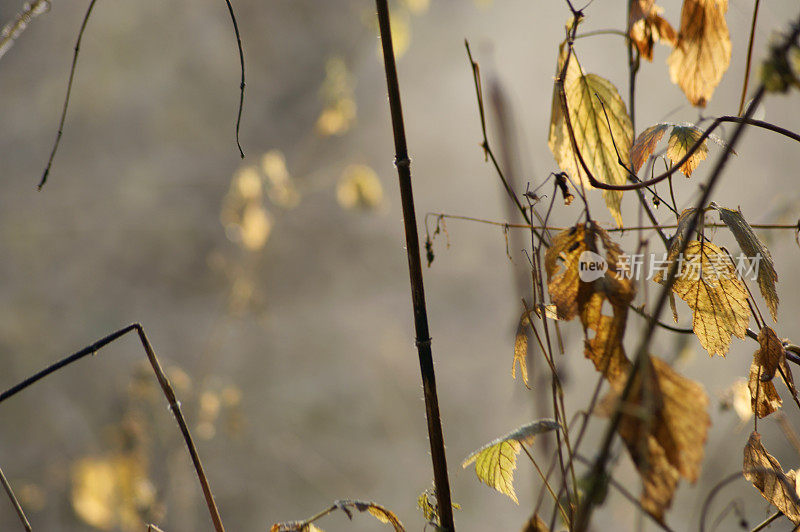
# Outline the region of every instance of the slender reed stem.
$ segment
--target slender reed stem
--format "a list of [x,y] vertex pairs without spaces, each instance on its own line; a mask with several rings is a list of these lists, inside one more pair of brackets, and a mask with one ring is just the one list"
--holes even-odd
[[0,469],[0,483],[3,487],[16,512],[23,527],[27,532],[31,532],[32,528],[25,514],[21,505],[16,497],[10,484],[3,473],[2,469]]
[[754,35],[756,27],[759,8],[760,0],[755,0],[747,52],[746,58],[745,73],[740,102],[737,114],[741,115],[744,109],[745,102],[750,73],[753,46],[754,42]]
[[411,180],[410,161],[407,148],[398,79],[395,61],[387,0],[376,0],[380,33],[395,145],[395,163],[398,174],[406,238],[406,243],[416,335],[416,340],[423,386],[435,487],[442,529],[455,532],[444,443],[441,424],[426,306],[419,246],[419,241]]

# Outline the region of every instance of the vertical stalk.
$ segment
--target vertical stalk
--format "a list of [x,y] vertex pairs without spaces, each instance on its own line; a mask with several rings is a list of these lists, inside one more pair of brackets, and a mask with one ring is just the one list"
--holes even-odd
[[396,156],[395,163],[398,174],[404,222],[416,337],[423,388],[436,494],[441,526],[446,531],[455,532],[442,429],[441,425],[425,299],[419,247],[419,241],[411,180],[410,165],[406,141],[397,73],[393,48],[387,0],[376,0],[378,18],[390,107]]

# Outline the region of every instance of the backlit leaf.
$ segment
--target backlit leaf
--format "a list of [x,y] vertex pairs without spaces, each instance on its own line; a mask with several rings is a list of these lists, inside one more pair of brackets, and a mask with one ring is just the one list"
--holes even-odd
[[634,172],[638,172],[646,160],[654,151],[657,144],[661,139],[666,131],[671,125],[662,123],[650,127],[639,134],[631,149],[630,154]]
[[[629,364],[621,345],[626,323],[628,306],[635,294],[635,286],[619,260],[622,251],[610,238],[607,232],[595,224],[579,225],[556,235],[545,256],[545,267],[548,278],[548,288],[551,300],[555,304],[559,317],[567,320],[579,313],[586,336],[585,354],[610,381],[626,376]],[[601,277],[591,282],[581,281],[579,271],[579,260],[582,254],[588,251],[597,254],[605,262],[606,270]],[[614,314],[610,316],[602,314],[603,305],[607,300],[610,304]]]
[[[575,139],[588,168],[596,179],[607,184],[619,185],[627,183],[628,172],[619,164],[614,142],[624,165],[630,165],[629,153],[633,140],[633,128],[624,103],[614,86],[607,80],[595,74],[583,74],[573,54],[569,61],[564,87]],[[579,176],[585,187],[590,187],[589,181],[575,154],[557,92],[554,92],[548,144],[558,165],[572,176]],[[618,226],[622,226],[620,207],[622,191],[602,190],[603,197]],[[562,47],[558,60],[559,67],[563,67],[566,47]],[[603,109],[604,105],[611,128],[610,132]]]
[[757,351],[751,364],[748,381],[748,388],[750,392],[751,404],[751,408],[758,418],[763,418],[778,410],[782,406],[782,401],[772,381],[761,381],[760,377],[763,373],[763,369],[757,361],[758,355]]
[[655,0],[632,0],[630,15],[630,29],[629,36],[638,49],[642,57],[651,62],[654,42],[661,41],[672,46],[676,44],[677,34],[670,24],[660,16],[662,9],[655,5]]
[[[690,241],[687,246],[682,258],[678,257],[672,258],[679,261],[679,268],[672,288],[673,292],[686,302],[693,313],[693,329],[703,347],[711,356],[718,355],[724,356],[729,348],[732,335],[740,338],[744,337],[750,317],[750,311],[747,303],[748,293],[743,283],[737,278],[735,269],[727,254],[714,244],[708,242]],[[653,280],[663,283],[663,276],[660,271]]]
[[767,248],[757,236],[751,227],[744,218],[741,212],[717,206],[722,221],[726,224],[733,234],[741,250],[753,264],[752,258],[760,257],[756,262],[758,284],[761,292],[766,302],[773,320],[777,321],[777,313],[779,301],[775,285],[778,281],[778,277],[771,254]]
[[684,0],[682,8],[680,29],[676,45],[668,60],[670,75],[672,82],[679,85],[692,105],[703,107],[707,104],[729,65],[731,54],[731,44],[725,16],[728,6],[728,0]]
[[500,492],[510,497],[514,502],[519,503],[513,485],[513,472],[516,467],[517,456],[521,449],[521,444],[531,444],[536,435],[558,429],[559,425],[553,420],[546,419],[531,423],[489,443],[472,453],[462,462],[463,469],[475,462],[475,471],[479,480]]
[[800,524],[800,501],[796,492],[795,482],[789,479],[783,471],[780,462],[768,453],[761,442],[761,435],[757,432],[752,432],[744,451],[743,472],[745,479],[751,482],[761,493],[764,498],[782,512],[795,524]]
[[[673,164],[677,164],[689,151],[697,142],[704,132],[693,126],[677,126],[673,128],[669,138],[666,154]],[[694,151],[690,157],[679,169],[686,177],[690,177],[701,161],[707,157],[708,150],[707,145],[707,141],[704,140],[702,144]]]

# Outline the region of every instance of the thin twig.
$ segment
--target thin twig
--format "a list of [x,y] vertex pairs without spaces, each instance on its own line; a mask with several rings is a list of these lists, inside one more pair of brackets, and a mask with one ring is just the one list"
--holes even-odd
[[235,133],[236,142],[241,158],[246,157],[242,149],[239,138],[245,88],[245,67],[242,43],[241,40],[237,20],[230,0],[225,0],[233,25],[237,42],[238,51],[239,55],[241,72],[240,95],[237,117]]
[[744,109],[745,102],[750,73],[753,46],[754,42],[754,35],[756,27],[759,8],[760,0],[755,0],[747,52],[745,68],[745,73],[740,102],[737,114],[741,115]]
[[62,110],[57,133],[48,161],[37,188],[41,190],[46,182],[55,156],[59,146],[62,135],[71,93],[81,41],[87,24],[97,0],[91,0],[81,24],[74,50],[69,76],[65,99],[62,106]]
[[89,355],[94,355],[98,350],[132,331],[136,331],[152,368],[182,434],[198,477],[211,518],[216,532],[224,532],[224,527],[200,459],[188,427],[173,389],[156,356],[140,324],[134,323],[123,328],[72,354],[51,365],[0,394],[0,403],[22,391],[29,386],[64,367]]
[[46,12],[50,9],[50,0],[35,0],[32,2],[26,3],[20,13],[0,31],[0,59],[5,55],[17,39],[27,27],[33,18]]
[[0,483],[3,487],[17,514],[22,525],[27,532],[31,532],[32,528],[25,514],[21,505],[16,497],[10,484],[0,468]]
[[395,164],[397,168],[403,213],[416,335],[416,341],[422,378],[435,487],[442,529],[455,532],[443,434],[441,424],[427,315],[419,246],[419,242],[411,179],[410,164],[405,133],[398,78],[396,68],[387,0],[376,0],[380,33],[395,147]]

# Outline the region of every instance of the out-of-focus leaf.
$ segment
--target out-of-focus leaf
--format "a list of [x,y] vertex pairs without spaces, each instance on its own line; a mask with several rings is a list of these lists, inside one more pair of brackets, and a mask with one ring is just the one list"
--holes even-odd
[[679,85],[692,105],[704,107],[711,98],[715,89],[729,65],[731,54],[731,44],[725,16],[728,6],[728,0],[684,0],[682,8],[680,29],[676,45],[668,60],[670,75],[672,82]]
[[[689,151],[697,142],[702,135],[702,131],[692,126],[675,126],[672,130],[669,138],[666,156],[676,165]],[[707,157],[708,150],[706,141],[703,142],[684,164],[679,169],[686,177],[690,177],[701,161]]]
[[529,388],[527,360],[528,350],[528,336],[526,328],[529,322],[527,310],[522,315],[515,335],[514,356],[512,364],[512,378],[516,379],[516,369],[518,363],[524,384]]
[[336,193],[339,204],[346,209],[354,209],[358,208],[369,210],[378,208],[383,200],[383,190],[379,179],[373,170],[368,165],[354,164],[345,168],[337,185]]
[[498,491],[508,496],[517,504],[518,500],[513,485],[513,472],[516,467],[517,456],[521,449],[522,444],[531,444],[536,436],[543,433],[558,429],[559,425],[553,420],[545,419],[523,426],[516,430],[483,446],[469,455],[461,464],[464,469],[475,461],[475,471],[478,479]]
[[757,236],[740,211],[717,206],[721,219],[732,232],[742,252],[750,259],[758,257],[756,265],[757,271],[757,278],[760,290],[766,302],[773,320],[777,321],[777,314],[779,299],[775,285],[779,279],[769,250]]
[[[744,337],[750,317],[750,312],[747,302],[748,294],[742,282],[737,278],[735,269],[727,254],[714,244],[708,242],[690,241],[687,246],[682,258],[674,256],[672,260],[681,260],[672,291],[688,304],[693,313],[693,329],[703,347],[711,356],[718,355],[725,356],[729,348],[732,335],[740,338]],[[657,282],[663,282],[663,275],[660,271],[653,279]]]
[[534,514],[523,527],[522,532],[550,532],[550,530],[546,523],[540,518],[538,514]]
[[[619,185],[627,183],[628,172],[619,164],[614,142],[624,165],[630,165],[629,153],[633,140],[633,128],[624,103],[614,86],[607,80],[595,74],[583,75],[574,55],[570,59],[564,82],[564,88],[575,138],[587,167],[596,179],[607,184]],[[586,188],[591,186],[575,154],[557,91],[554,91],[548,144],[560,168],[573,176],[579,176]],[[620,208],[622,191],[603,190],[602,194],[618,226],[622,227]],[[566,47],[561,45],[558,63],[558,75],[566,59]],[[608,117],[608,123],[603,109],[604,105]]]
[[761,442],[761,435],[757,432],[752,432],[744,451],[743,472],[745,479],[751,482],[761,493],[764,498],[782,512],[795,524],[800,524],[800,503],[795,487],[795,482],[790,480],[784,472],[779,461],[768,453]]
[[631,148],[630,154],[634,172],[638,172],[646,160],[654,151],[657,144],[661,139],[666,131],[670,126],[669,124],[661,123],[648,128],[641,133],[639,135]]
[[750,420],[753,414],[751,406],[751,397],[748,385],[748,381],[742,378],[738,379],[721,393],[721,406],[723,410],[731,409],[735,412],[741,423],[745,423]]
[[145,461],[136,453],[123,453],[102,457],[88,457],[80,460],[72,467],[72,491],[71,496],[73,508],[80,519],[91,526],[104,530],[118,529],[126,531],[141,530],[143,518],[140,512],[152,506],[155,501],[155,489],[147,477]]
[[320,94],[325,106],[317,120],[316,127],[318,133],[325,136],[344,134],[351,128],[356,119],[357,109],[354,98],[354,78],[350,73],[344,60],[341,56],[335,55],[328,58],[326,62],[326,77],[320,90]]
[[654,42],[661,41],[671,46],[675,45],[677,38],[677,34],[670,24],[660,15],[664,10],[655,4],[655,0],[633,0],[630,13],[630,28],[629,35],[643,57],[651,62]]

